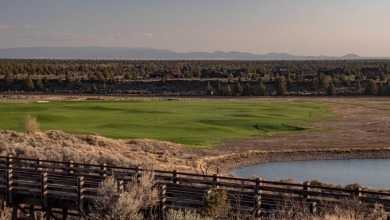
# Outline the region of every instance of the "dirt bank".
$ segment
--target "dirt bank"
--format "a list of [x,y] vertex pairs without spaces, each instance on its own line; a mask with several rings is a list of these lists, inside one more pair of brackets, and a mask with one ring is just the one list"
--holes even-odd
[[253,151],[240,154],[229,155],[212,159],[210,158],[213,164],[213,167],[218,167],[220,172],[225,173],[229,172],[230,170],[252,165],[270,162],[285,162],[289,161],[310,160],[331,160],[354,159],[383,159],[390,158],[390,149],[351,149],[347,150],[333,149],[335,150],[330,149],[328,150],[321,150],[299,151],[286,151],[282,152],[260,151]]

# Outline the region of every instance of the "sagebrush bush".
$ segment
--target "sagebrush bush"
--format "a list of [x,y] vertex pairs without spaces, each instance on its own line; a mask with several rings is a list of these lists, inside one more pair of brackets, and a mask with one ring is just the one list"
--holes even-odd
[[126,185],[123,192],[118,191],[118,183],[115,178],[112,176],[101,182],[99,186],[96,200],[92,207],[90,207],[92,215],[88,217],[89,219],[128,220],[139,220],[143,219],[143,214],[140,212],[150,209],[158,203],[159,199],[159,192],[155,186],[154,173],[149,171],[143,173],[140,179],[134,178],[132,182]]
[[289,197],[277,203],[277,208],[271,212],[271,215],[264,219],[271,220],[288,220],[292,219],[309,220],[377,220],[381,219],[385,214],[383,210],[379,207],[372,208],[366,207],[368,206],[362,203],[356,198],[349,198],[336,202],[325,202],[321,203],[321,209],[314,213],[310,213],[309,204],[299,199],[291,198]]
[[166,220],[212,220],[212,218],[208,217],[203,217],[195,211],[191,210],[175,210],[171,209],[167,211],[166,216]]
[[222,190],[216,188],[212,188],[207,195],[206,194],[203,200],[204,202],[204,207],[200,210],[201,214],[206,217],[210,217],[214,219],[228,219],[230,211],[231,208],[227,199],[227,191],[222,189]]
[[21,125],[24,130],[27,134],[33,134],[33,135],[39,132],[39,123],[37,121],[36,117],[34,117],[29,114],[28,114],[24,116],[22,120]]
[[6,206],[5,202],[0,202],[0,220],[10,220],[12,217],[11,210]]

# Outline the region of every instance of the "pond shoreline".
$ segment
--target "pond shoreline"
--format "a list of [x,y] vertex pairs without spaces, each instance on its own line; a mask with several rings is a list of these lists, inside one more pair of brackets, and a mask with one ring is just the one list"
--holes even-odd
[[253,165],[271,162],[282,162],[297,161],[320,160],[337,160],[360,159],[390,159],[390,149],[386,148],[384,149],[349,149],[335,150],[337,149],[329,150],[318,150],[296,151],[284,151],[280,152],[272,151],[252,151],[241,154],[238,154],[221,157],[215,160],[215,165],[223,172],[227,173],[231,170]]

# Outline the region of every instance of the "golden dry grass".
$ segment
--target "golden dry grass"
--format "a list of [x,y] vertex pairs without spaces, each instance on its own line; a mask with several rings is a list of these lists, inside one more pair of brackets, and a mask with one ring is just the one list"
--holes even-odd
[[167,142],[145,139],[121,140],[116,140],[94,135],[73,135],[65,133],[61,131],[49,131],[32,135],[10,131],[0,131],[0,155],[3,156],[11,155],[15,157],[32,158],[41,158],[49,160],[72,161],[77,162],[97,164],[107,163],[108,165],[129,166],[141,166],[145,168],[166,169],[191,170],[194,164],[196,164],[196,158],[189,149],[182,147],[182,145]]

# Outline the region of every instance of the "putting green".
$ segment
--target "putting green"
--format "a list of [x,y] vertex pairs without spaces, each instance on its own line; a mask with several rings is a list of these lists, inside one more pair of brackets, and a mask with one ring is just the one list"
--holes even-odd
[[119,139],[136,138],[149,138],[174,142],[192,146],[209,146],[224,139],[237,138],[303,130],[312,128],[299,127],[293,126],[294,122],[309,121],[332,116],[327,110],[335,106],[330,105],[288,102],[222,101],[201,101],[165,100],[160,101],[144,100],[128,100],[126,101],[65,101],[43,102],[0,102],[0,129],[22,131],[21,120],[27,114],[37,117],[41,130],[60,130],[71,133],[80,134],[97,134],[107,137]]

